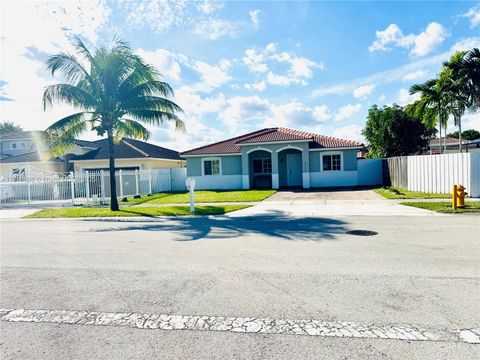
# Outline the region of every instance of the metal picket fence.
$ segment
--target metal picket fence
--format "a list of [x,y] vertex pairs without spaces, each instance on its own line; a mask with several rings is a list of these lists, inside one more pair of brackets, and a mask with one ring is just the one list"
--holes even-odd
[[[108,171],[101,170],[97,171],[86,171],[78,173],[58,173],[50,176],[39,178],[5,178],[0,180],[0,205],[49,204],[81,205],[88,204],[94,205],[106,203],[110,196],[110,176]],[[116,184],[117,196],[121,198],[136,195],[143,195],[174,190],[173,183],[180,183],[185,175],[185,169],[156,169],[154,170],[117,170],[116,175]]]

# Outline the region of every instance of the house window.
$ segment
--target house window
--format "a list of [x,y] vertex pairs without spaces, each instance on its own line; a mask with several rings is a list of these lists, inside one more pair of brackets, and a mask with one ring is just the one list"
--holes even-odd
[[267,158],[263,159],[253,159],[253,172],[256,174],[271,174],[272,170],[272,167],[271,158]]
[[15,143],[11,143],[11,147],[12,149],[16,149],[17,148],[17,144]]
[[24,142],[21,143],[21,148],[26,148],[26,143]]
[[330,155],[322,155],[323,172],[324,171],[341,171],[341,155],[339,154],[332,154]]
[[220,173],[220,159],[207,159],[203,161],[203,167],[204,175],[219,175]]

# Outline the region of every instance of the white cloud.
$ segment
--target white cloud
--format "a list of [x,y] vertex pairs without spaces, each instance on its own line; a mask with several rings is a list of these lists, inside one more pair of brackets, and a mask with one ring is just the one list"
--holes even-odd
[[230,61],[226,59],[221,59],[217,65],[210,65],[204,62],[200,61],[195,61],[192,68],[199,73],[203,83],[199,90],[208,91],[214,88],[216,88],[228,82],[232,78],[228,75],[228,71],[232,65]]
[[132,28],[138,29],[146,27],[157,33],[163,33],[175,26],[179,26],[184,25],[187,20],[188,5],[187,1],[150,0],[149,0],[145,0],[140,2],[132,1],[125,1],[121,3],[126,14],[126,23]]
[[422,78],[426,75],[426,72],[423,70],[419,70],[409,73],[402,77],[402,81],[405,82],[407,82],[415,80]]
[[270,104],[268,100],[263,99],[256,95],[254,96],[239,96],[233,97],[227,100],[224,109],[219,113],[219,117],[223,120],[224,124],[228,127],[231,133],[235,133],[243,130],[247,128],[256,127],[255,124],[264,119],[270,110]]
[[297,129],[303,129],[311,131],[316,131],[320,128],[321,122],[317,117],[318,113],[313,109],[298,101],[294,101],[283,104],[271,106],[271,116],[264,122],[263,126],[269,127],[270,126],[274,126],[289,127]]
[[180,80],[181,68],[177,60],[177,56],[169,51],[164,49],[157,49],[153,51],[148,51],[141,49],[139,49],[135,52],[144,59],[148,63],[155,66],[160,72],[162,76],[168,79]]
[[318,88],[312,92],[312,98],[321,97],[329,95],[344,95],[349,94],[358,87],[366,83],[374,83],[378,85],[394,83],[402,79],[406,75],[421,69],[427,68],[436,72],[443,62],[449,59],[454,52],[461,50],[468,50],[474,47],[480,47],[480,37],[471,37],[458,40],[449,50],[437,55],[416,60],[406,65],[388,70],[375,73],[364,77],[352,79],[346,82],[329,85]]
[[408,89],[403,88],[398,91],[397,95],[397,99],[396,103],[399,105],[404,106],[409,104],[412,103],[420,98],[420,94],[416,94],[410,95]]
[[468,18],[470,20],[470,24],[471,28],[473,28],[479,25],[480,25],[480,4],[471,8],[465,13],[461,16]]
[[260,10],[256,9],[257,10],[250,10],[249,13],[250,18],[253,24],[257,25],[259,24],[259,20]]
[[414,41],[414,45],[410,53],[416,56],[422,56],[426,55],[434,50],[439,45],[443,43],[446,38],[448,34],[447,30],[439,23],[431,22],[427,27],[425,31],[416,36]]
[[213,40],[226,36],[235,36],[238,32],[236,24],[227,20],[221,19],[211,19],[211,18],[199,22],[195,28],[195,33],[203,37]]
[[[109,18],[111,10],[102,2],[93,1],[89,2],[2,2],[2,32],[0,44],[0,51],[2,55],[1,78],[5,83],[2,87],[3,96],[15,101],[0,101],[0,112],[2,121],[8,120],[20,124],[26,129],[43,129],[62,117],[71,114],[72,109],[67,106],[61,105],[44,112],[41,103],[42,96],[45,86],[59,82],[58,78],[54,79],[47,73],[44,61],[49,55],[63,51],[75,53],[69,38],[74,34],[80,34],[90,46],[98,41],[99,35]],[[26,24],[29,24],[26,32]]]
[[362,105],[360,104],[352,105],[354,104],[348,104],[338,109],[336,113],[334,115],[334,120],[337,121],[341,121],[352,118],[353,116],[357,114],[361,111]]
[[354,124],[350,124],[342,127],[335,127],[333,131],[332,136],[338,138],[351,140],[355,140],[360,142],[365,143],[365,139],[362,135],[361,133],[362,129],[362,126]]
[[246,84],[243,86],[247,89],[252,90],[264,91],[266,89],[266,85],[265,81],[261,81],[259,82],[250,84]]
[[425,30],[416,35],[414,34],[404,35],[399,26],[395,24],[390,24],[384,31],[376,31],[376,39],[369,48],[370,52],[379,51],[385,51],[389,50],[393,47],[402,47],[410,50],[410,55],[415,56],[424,56],[436,49],[438,45],[442,44],[448,35],[447,30],[440,24],[432,21]]
[[386,98],[386,96],[387,95],[383,94],[379,97],[379,102],[384,102]]
[[[281,86],[288,86],[294,84],[307,85],[309,79],[313,77],[313,70],[316,68],[323,69],[323,63],[319,63],[304,57],[300,57],[287,52],[277,52],[277,46],[273,43],[269,43],[264,48],[259,51],[252,48],[246,50],[243,58],[243,62],[252,73],[262,74],[266,74],[262,82],[266,84]],[[288,66],[287,70],[282,72],[276,72],[272,69],[281,65]]]
[[356,98],[360,98],[365,99],[372,94],[373,91],[375,86],[374,84],[367,84],[354,89],[353,94],[354,97]]
[[131,28],[136,30],[146,28],[158,34],[165,33],[173,29],[179,29],[191,31],[202,37],[213,40],[217,39],[224,36],[236,36],[240,23],[228,20],[220,17],[220,11],[223,6],[223,2],[218,1],[205,1],[193,2],[186,0],[143,0],[141,1],[124,1],[120,2],[122,8],[126,15],[126,24]]
[[457,41],[452,47],[449,53],[453,53],[457,51],[465,51],[469,50],[473,48],[480,48],[480,37],[472,37],[468,38],[463,38]]
[[313,115],[315,118],[316,119],[320,121],[328,120],[332,118],[332,114],[328,106],[324,105],[319,105],[321,106],[316,106],[314,109]]

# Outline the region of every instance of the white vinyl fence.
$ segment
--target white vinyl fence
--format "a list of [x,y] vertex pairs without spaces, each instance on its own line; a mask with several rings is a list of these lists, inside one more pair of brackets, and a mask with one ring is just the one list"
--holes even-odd
[[423,155],[391,158],[387,159],[391,184],[408,190],[430,193],[451,193],[453,185],[460,184],[466,187],[466,191],[473,197],[480,197],[480,153],[476,152],[462,153],[431,155]]
[[[71,204],[75,205],[88,204],[94,205],[104,203],[110,196],[110,176],[108,171],[102,170],[98,171],[87,171],[79,173],[59,174],[42,178],[4,179],[0,180],[0,205],[12,204],[14,205],[29,204]],[[120,170],[116,172],[116,184],[117,196],[121,198],[130,196],[150,194],[160,192],[180,191],[185,190],[186,168],[174,168],[172,169],[138,170]]]

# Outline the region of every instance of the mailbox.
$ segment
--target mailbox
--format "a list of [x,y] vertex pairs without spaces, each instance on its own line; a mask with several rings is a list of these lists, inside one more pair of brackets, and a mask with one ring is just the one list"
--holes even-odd
[[193,178],[187,178],[185,181],[186,186],[188,190],[194,190],[195,186],[195,179]]

